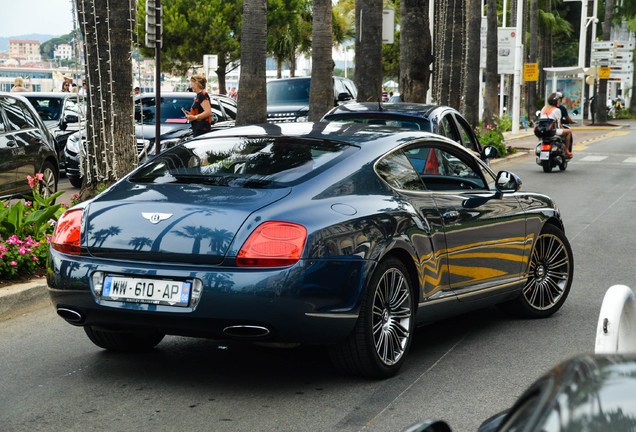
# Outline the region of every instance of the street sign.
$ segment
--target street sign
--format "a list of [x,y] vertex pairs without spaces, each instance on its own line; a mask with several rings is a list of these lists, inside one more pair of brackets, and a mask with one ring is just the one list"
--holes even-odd
[[523,74],[523,78],[525,82],[538,81],[539,76],[539,72],[538,63],[527,63],[525,64],[524,65]]
[[617,51],[616,54],[616,59],[618,59],[626,61],[633,62],[633,51]]
[[593,50],[604,49],[612,49],[616,46],[614,41],[594,41],[596,42],[592,42],[592,48]]
[[615,58],[617,52],[613,51],[607,50],[605,51],[592,51],[591,54],[591,59],[606,59]]
[[632,72],[634,67],[633,63],[626,62],[624,63],[617,63],[608,67],[612,70],[626,72]]
[[383,10],[382,27],[382,43],[390,44],[394,44],[395,24],[395,12],[392,8]]
[[608,79],[610,76],[610,68],[608,67],[600,67],[599,70],[599,78],[602,79]]
[[621,72],[611,71],[610,74],[610,78],[628,82],[631,82],[633,78],[633,74],[630,72]]
[[633,50],[635,47],[635,42],[633,41],[616,41],[615,46],[616,49],[621,50]]

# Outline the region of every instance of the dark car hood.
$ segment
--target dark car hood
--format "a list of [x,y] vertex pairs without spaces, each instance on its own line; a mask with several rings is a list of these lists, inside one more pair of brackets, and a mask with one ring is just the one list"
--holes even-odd
[[[192,131],[189,123],[160,123],[160,133],[161,139],[178,138]],[[143,139],[154,140],[155,136],[155,124],[146,124],[142,125],[135,125],[135,131],[137,139]]]
[[273,114],[281,113],[300,112],[306,112],[309,110],[309,106],[303,102],[299,104],[292,104],[270,105],[267,106],[267,111],[268,115]]
[[[236,233],[248,216],[254,211],[281,199],[291,192],[289,188],[275,189],[258,189],[236,188],[191,184],[143,184],[124,181],[97,198],[85,209],[86,231],[84,243],[92,255],[123,259],[210,264],[220,263]],[[151,222],[153,213],[159,221]]]

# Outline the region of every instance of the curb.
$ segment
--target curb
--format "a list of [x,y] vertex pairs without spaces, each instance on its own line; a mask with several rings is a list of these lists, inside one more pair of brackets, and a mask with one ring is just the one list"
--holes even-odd
[[46,279],[13,285],[0,289],[0,321],[4,321],[25,313],[47,306],[52,305],[47,290]]

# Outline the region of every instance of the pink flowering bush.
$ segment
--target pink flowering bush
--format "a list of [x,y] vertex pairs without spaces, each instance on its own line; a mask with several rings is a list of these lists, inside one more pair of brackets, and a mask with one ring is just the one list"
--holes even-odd
[[36,174],[35,178],[28,175],[27,180],[32,190],[32,197],[27,197],[12,204],[5,202],[0,202],[0,279],[11,279],[18,275],[32,275],[37,268],[44,266],[46,259],[51,236],[58,218],[65,210],[67,206],[60,204],[53,204],[53,201],[64,192],[59,192],[48,198],[41,197],[39,183],[43,178],[43,174]]

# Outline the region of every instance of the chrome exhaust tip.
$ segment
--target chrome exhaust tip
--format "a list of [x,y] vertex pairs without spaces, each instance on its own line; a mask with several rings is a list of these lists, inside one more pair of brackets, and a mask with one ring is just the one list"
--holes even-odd
[[57,314],[68,322],[72,324],[79,324],[83,322],[84,318],[82,314],[76,311],[62,307],[58,307],[57,310]]
[[262,326],[248,325],[233,325],[224,328],[223,333],[228,336],[238,338],[259,338],[264,337],[270,334],[270,330],[267,328]]

